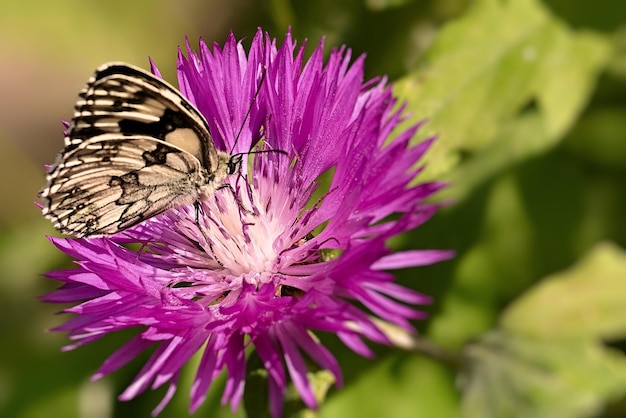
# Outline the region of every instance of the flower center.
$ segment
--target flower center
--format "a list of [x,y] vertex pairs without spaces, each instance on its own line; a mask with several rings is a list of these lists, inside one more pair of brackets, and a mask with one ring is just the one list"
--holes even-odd
[[[199,225],[206,244],[200,243],[220,267],[234,276],[243,276],[252,273],[273,273],[276,269],[277,256],[283,249],[280,238],[288,225],[282,217],[276,216],[271,197],[266,197],[257,187],[249,184],[240,176],[239,179],[215,192],[213,196],[201,202],[201,209],[203,213],[199,218]],[[271,184],[271,189],[279,189]],[[268,186],[266,179],[263,186]]]
[[162,241],[166,243],[161,249],[162,254],[169,253],[168,259],[179,267],[176,282],[168,283],[168,288],[174,289],[178,297],[191,299],[211,305],[217,302],[227,305],[237,300],[246,282],[258,290],[267,284],[273,284],[275,297],[297,296],[306,290],[305,279],[310,273],[306,266],[321,261],[319,247],[313,238],[307,215],[302,211],[310,195],[310,190],[303,193],[298,185],[288,181],[289,173],[260,169],[255,171],[250,183],[243,175],[231,176],[227,184],[199,201],[196,209],[188,205],[178,213],[170,211],[169,226],[159,232]]

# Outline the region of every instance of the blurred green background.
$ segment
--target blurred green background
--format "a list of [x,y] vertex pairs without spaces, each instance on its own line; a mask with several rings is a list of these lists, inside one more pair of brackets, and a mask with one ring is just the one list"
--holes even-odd
[[[346,377],[346,389],[331,392],[320,412],[321,417],[553,417],[626,416],[626,362],[623,355],[626,326],[626,186],[626,2],[570,0],[490,0],[198,1],[41,1],[0,2],[0,326],[0,417],[147,417],[163,393],[153,391],[125,404],[114,400],[141,367],[142,359],[101,381],[90,384],[89,375],[131,334],[117,335],[70,353],[61,353],[65,335],[44,332],[68,319],[55,314],[60,308],[40,303],[37,298],[57,285],[41,277],[43,272],[71,265],[43,236],[55,232],[33,203],[44,180],[44,164],[51,163],[62,145],[62,120],[71,118],[75,97],[95,68],[106,61],[125,61],[147,68],[150,55],[166,79],[175,83],[176,49],[187,35],[194,46],[201,35],[207,43],[223,43],[231,28],[238,38],[251,38],[259,25],[280,41],[289,26],[298,40],[314,45],[325,35],[327,48],[346,43],[356,54],[367,53],[366,76],[387,74],[414,116],[406,123],[429,119],[420,135],[439,134],[438,146],[429,153],[424,178],[444,179],[452,185],[438,198],[449,205],[425,226],[393,243],[400,248],[454,248],[459,254],[452,262],[400,273],[400,282],[435,297],[428,320],[416,324],[421,333],[449,352],[455,360],[448,366],[415,352],[376,347],[377,360],[365,360],[345,349],[331,337],[322,336],[340,360]],[[161,417],[186,416],[189,383],[194,371],[189,367],[176,396]],[[219,391],[215,391],[195,416],[228,417],[233,413],[219,406]]]

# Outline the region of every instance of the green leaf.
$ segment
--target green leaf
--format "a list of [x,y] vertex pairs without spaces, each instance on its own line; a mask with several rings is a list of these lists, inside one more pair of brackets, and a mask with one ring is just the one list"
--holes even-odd
[[557,340],[545,339],[531,339],[502,332],[491,332],[465,350],[465,369],[461,377],[461,385],[464,395],[461,407],[461,418],[498,418],[502,417],[565,418],[587,417],[601,413],[607,402],[615,400],[622,396],[626,388],[626,362],[623,356],[598,344],[580,339]]
[[246,383],[248,388],[255,388],[252,390],[248,389],[244,393],[243,401],[247,417],[253,418],[270,418],[269,396],[268,385],[268,373],[256,351],[253,351],[247,361],[247,370]]
[[370,10],[377,11],[382,11],[387,9],[392,8],[403,6],[415,2],[415,0],[365,0],[366,5]]
[[577,157],[584,158],[600,166],[612,167],[620,169],[626,165],[626,142],[623,137],[626,130],[626,118],[624,118],[626,106],[618,103],[615,105],[596,107],[585,114],[578,124],[576,130],[569,135],[566,144],[568,151],[575,153]]
[[[477,155],[497,143],[497,147],[488,152],[503,152],[509,160],[519,160],[547,149],[557,142],[574,122],[587,99],[599,72],[606,64],[610,51],[608,42],[599,36],[583,32],[573,32],[553,16],[536,0],[478,0],[462,18],[444,27],[423,59],[418,70],[396,83],[396,93],[408,101],[413,123],[423,118],[429,119],[419,138],[435,134],[439,139],[430,151],[425,177],[440,177],[459,169],[462,151]],[[538,108],[531,117],[531,122],[536,125],[536,134],[527,131],[529,119],[518,122],[523,110],[534,102]],[[482,172],[473,174],[473,178],[484,178],[503,165],[503,161],[483,168]],[[454,180],[463,182],[464,175],[458,174]],[[481,164],[475,164],[467,170],[475,171]]]
[[465,348],[462,378],[463,399],[462,406],[462,417],[584,417],[601,413],[607,405],[618,400],[626,394],[626,357],[621,352],[605,347],[601,340],[611,339],[618,340],[626,337],[626,253],[612,244],[599,244],[572,269],[546,278],[506,310],[501,320],[500,329],[489,333]]
[[626,253],[612,244],[604,243],[598,245],[572,269],[546,278],[517,301],[506,311],[502,318],[501,325],[507,331],[535,338],[583,338],[622,339],[626,337]]
[[443,200],[450,198],[455,199],[462,199],[466,197],[478,186],[484,182],[492,175],[512,165],[517,161],[542,153],[557,142],[559,138],[549,135],[538,111],[529,111],[510,122],[502,125],[500,133],[497,138],[468,160],[451,171],[447,177],[450,186],[439,192],[439,198]]
[[559,23],[555,22],[549,26],[544,42],[549,44],[549,52],[540,63],[541,67],[537,75],[535,90],[536,97],[543,114],[548,135],[552,137],[560,137],[569,129],[587,101],[595,84],[595,79],[602,68],[608,64],[611,50],[610,46],[605,38],[593,33],[581,31],[576,33],[571,32]]
[[458,396],[453,386],[453,374],[442,365],[425,357],[416,355],[398,354],[379,361],[362,372],[356,381],[346,382],[346,387],[331,396],[320,410],[320,418],[352,417],[367,418],[392,417],[430,418],[435,417],[453,417],[458,415]]

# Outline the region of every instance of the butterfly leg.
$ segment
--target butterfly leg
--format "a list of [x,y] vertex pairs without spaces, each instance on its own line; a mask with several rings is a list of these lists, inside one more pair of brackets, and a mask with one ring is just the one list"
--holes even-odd
[[218,187],[217,190],[224,189],[228,189],[232,195],[233,199],[236,203],[239,209],[240,214],[252,214],[254,213],[244,207],[244,203],[240,197],[236,192],[232,185],[228,183],[225,183]]
[[212,242],[211,242],[203,231],[203,235],[205,235],[205,238],[211,252],[211,256],[218,265],[222,268],[224,268],[224,265],[215,254],[215,253]]
[[[199,201],[196,200],[194,203],[195,217],[196,224],[200,227],[199,218],[199,217],[201,210]],[[202,229],[201,227],[200,229]]]

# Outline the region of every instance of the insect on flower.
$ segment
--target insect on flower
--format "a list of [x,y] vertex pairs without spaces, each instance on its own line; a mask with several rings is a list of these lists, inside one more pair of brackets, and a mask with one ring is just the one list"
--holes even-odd
[[[246,389],[247,355],[252,345],[267,372],[271,416],[280,418],[289,381],[309,408],[319,406],[308,373],[312,362],[333,374],[337,387],[342,385],[340,364],[315,334],[332,333],[354,352],[364,356],[373,355],[364,340],[392,345],[381,324],[387,323],[413,333],[412,320],[424,317],[415,306],[429,303],[430,297],[396,283],[391,270],[422,266],[450,258],[451,251],[431,250],[394,251],[386,245],[392,237],[420,226],[436,212],[437,206],[424,201],[444,185],[438,182],[415,183],[419,162],[434,140],[411,144],[419,124],[395,132],[404,115],[384,77],[364,82],[364,56],[353,60],[349,48],[333,49],[325,61],[321,43],[307,59],[288,33],[282,45],[259,30],[247,50],[231,33],[223,47],[200,42],[199,51],[179,51],[177,70],[180,94],[155,77],[125,66],[100,70],[81,97],[63,153],[49,175],[44,212],[62,230],[78,235],[106,235],[97,239],[50,237],[51,242],[78,262],[76,268],[46,274],[64,285],[44,298],[47,302],[76,304],[65,311],[78,315],[56,329],[69,332],[73,349],[119,330],[134,329],[138,333],[104,361],[95,378],[114,372],[145,350],[154,348],[146,365],[119,398],[126,401],[149,389],[167,385],[167,391],[155,414],[164,408],[178,388],[182,369],[197,352],[200,356],[190,395],[192,412],[205,401],[209,387],[224,369],[227,373],[222,400],[237,409]],[[238,160],[231,156],[254,149],[285,151],[260,153]],[[227,175],[241,164],[240,176]],[[138,243],[144,251],[135,249],[126,243]],[[124,235],[107,236],[124,228]],[[230,190],[220,189],[220,183],[229,184]]]
[[47,183],[39,195],[44,201],[43,213],[59,231],[79,237],[115,234],[175,206],[192,203],[214,192],[228,175],[237,172],[241,165],[242,154],[231,155],[216,149],[205,119],[199,111],[171,85],[149,73],[136,67],[122,63],[108,63],[98,68],[79,96],[65,139],[65,147],[47,174]]

